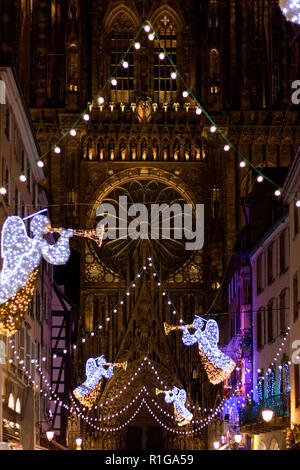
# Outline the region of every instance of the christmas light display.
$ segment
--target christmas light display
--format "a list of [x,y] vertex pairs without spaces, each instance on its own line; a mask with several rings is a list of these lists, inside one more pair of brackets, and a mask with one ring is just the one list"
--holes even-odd
[[[192,325],[181,325],[177,327],[171,327],[165,323],[165,331],[167,335],[172,329],[181,329],[183,333],[182,341],[186,346],[190,346],[198,342],[199,354],[204,368],[211,383],[215,385],[227,379],[230,375],[236,366],[235,362],[218,348],[219,336],[219,330],[217,322],[211,319],[207,321],[196,315]],[[196,330],[193,334],[189,332],[189,327],[192,327]],[[206,321],[205,329],[203,331],[203,326]]]
[[[127,366],[127,362],[123,363],[107,363],[103,355],[97,358],[89,358],[86,363],[86,381],[75,389],[73,392],[74,396],[85,406],[90,407],[94,404],[100,392],[103,379],[103,377],[109,379],[114,375],[113,368],[116,367],[122,367],[126,370]],[[104,366],[108,366],[107,370]]]
[[[242,161],[242,167],[245,167],[247,163],[258,175],[257,182],[261,182],[265,179],[275,186],[279,192],[278,196],[282,195],[282,189],[274,181],[262,174],[261,169],[252,164],[229,140],[222,130],[216,124],[211,117],[199,102],[187,85],[185,81],[161,41],[151,23],[147,18],[140,27],[130,45],[121,58],[120,62],[116,66],[93,101],[99,105],[102,111],[104,100],[102,93],[108,84],[115,86],[117,85],[117,79],[114,77],[119,67],[123,67],[128,68],[130,65],[126,58],[133,47],[137,50],[141,50],[141,44],[137,39],[143,29],[148,34],[148,38],[151,42],[156,38],[160,46],[161,50],[158,55],[161,60],[168,59],[173,69],[171,76],[174,80],[178,77],[181,81],[185,89],[183,92],[183,97],[190,97],[195,103],[195,113],[200,116],[203,113],[211,124],[210,129],[212,133],[218,131],[219,135],[225,140],[224,151],[227,152],[231,149],[235,151]],[[283,12],[288,19],[293,22],[300,23],[300,4],[299,0],[280,0],[280,5]],[[76,136],[77,134],[75,127],[82,119],[87,123],[90,119],[88,112],[92,111],[93,105],[90,101],[85,109],[81,113],[70,129],[69,129],[60,137],[59,142],[69,135]],[[59,155],[61,149],[57,144],[53,144],[35,163],[39,166],[43,166],[42,161],[48,154],[52,150]],[[300,201],[296,195],[285,193],[296,202],[297,207],[300,207]],[[7,192],[7,188],[8,184],[0,188],[0,194],[4,196]],[[27,179],[24,170],[19,177],[24,183]],[[130,107],[135,111],[136,107]]]
[[35,283],[38,273],[38,268],[41,257],[52,264],[58,265],[65,264],[68,260],[70,255],[69,244],[69,239],[73,234],[72,230],[67,230],[61,229],[59,239],[54,245],[50,245],[43,237],[48,231],[50,224],[49,219],[43,215],[36,215],[31,219],[30,228],[33,234],[33,238],[30,238],[27,234],[25,223],[19,216],[11,216],[6,219],[3,225],[1,235],[1,255],[3,259],[3,267],[0,276],[0,333],[10,336],[15,333],[20,326],[25,313],[33,296]]
[[280,0],[280,7],[283,13],[288,20],[295,23],[300,24],[300,1],[298,0]]
[[174,407],[174,412],[175,418],[178,423],[178,426],[183,426],[190,423],[193,417],[193,415],[185,406],[187,396],[186,391],[175,386],[173,386],[172,390],[167,391],[156,389],[156,394],[165,393],[165,403],[173,403]]

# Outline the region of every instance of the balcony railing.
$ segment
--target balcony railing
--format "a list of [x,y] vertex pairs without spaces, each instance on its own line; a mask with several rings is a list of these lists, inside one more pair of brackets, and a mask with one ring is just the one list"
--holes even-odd
[[[242,426],[254,424],[258,424],[271,427],[275,429],[285,425],[286,422],[290,415],[290,394],[282,394],[280,395],[272,396],[259,403],[252,403],[246,406],[240,413],[240,425]],[[262,416],[262,411],[268,407],[271,408],[274,413],[271,423],[265,423]]]

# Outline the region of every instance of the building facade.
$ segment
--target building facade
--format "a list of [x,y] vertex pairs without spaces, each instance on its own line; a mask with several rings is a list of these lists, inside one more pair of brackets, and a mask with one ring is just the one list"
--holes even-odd
[[291,394],[290,398],[291,402],[291,432],[288,438],[288,443],[299,442],[300,438],[299,427],[300,429],[300,410],[299,391],[300,387],[299,374],[299,340],[300,336],[299,323],[299,255],[300,251],[299,236],[299,209],[296,205],[294,198],[299,198],[299,183],[300,167],[299,150],[298,150],[285,182],[285,186],[286,194],[290,195],[285,197],[285,202],[288,206],[289,210],[289,219],[290,223],[289,238],[290,255],[289,266],[289,283],[290,299],[289,303],[290,309],[290,325],[291,329],[290,340],[290,351],[291,363],[290,378]]
[[[1,335],[2,356],[1,365],[2,373],[0,413],[1,430],[0,435],[0,440],[14,448],[27,450],[38,448],[40,444],[40,440],[50,425],[49,411],[51,407],[49,398],[41,394],[38,387],[42,386],[42,377],[37,368],[37,364],[41,365],[45,379],[50,381],[51,371],[51,295],[53,276],[52,267],[43,262],[40,271],[32,303],[24,318],[21,328],[13,335],[9,337]],[[1,212],[0,217],[1,227],[7,216],[17,215],[23,218],[47,206],[47,199],[44,188],[39,185],[45,176],[44,169],[35,164],[39,157],[39,149],[36,141],[28,112],[17,80],[11,68],[0,66],[0,77],[4,85],[4,99],[0,106],[0,148],[2,187],[6,189],[5,193],[1,192]],[[18,175],[27,167],[26,181],[20,181]]]

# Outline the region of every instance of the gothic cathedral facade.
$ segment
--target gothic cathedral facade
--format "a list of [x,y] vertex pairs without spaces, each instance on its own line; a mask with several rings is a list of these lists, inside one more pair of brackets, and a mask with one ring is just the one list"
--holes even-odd
[[[163,323],[178,324],[181,319],[190,324],[195,314],[204,314],[213,305],[213,312],[223,312],[222,295],[217,295],[237,237],[245,222],[241,204],[242,197],[252,190],[256,178],[250,168],[240,169],[238,156],[234,151],[224,152],[224,141],[219,134],[210,132],[210,123],[205,114],[197,115],[195,99],[181,95],[186,85],[226,136],[252,164],[258,167],[288,167],[300,141],[297,107],[290,107],[292,81],[300,78],[298,42],[290,45],[296,31],[283,18],[277,0],[185,0],[150,1],[146,0],[1,0],[0,59],[4,62],[14,64],[31,116],[48,174],[45,184],[49,197],[49,209],[53,226],[94,229],[97,223],[97,206],[110,202],[116,209],[116,229],[121,219],[120,196],[127,196],[128,204],[190,204],[194,210],[197,204],[204,204],[204,244],[201,249],[186,251],[182,240],[173,235],[169,238],[124,239],[117,231],[115,238],[104,240],[100,249],[91,241],[75,240],[73,248],[80,253],[80,317],[77,330],[78,339],[95,332],[99,325],[104,325],[92,341],[78,349],[74,357],[77,384],[84,380],[84,365],[87,358],[104,355],[108,362],[128,362],[127,370],[116,373],[105,386],[100,399],[112,427],[119,427],[126,419],[115,414],[146,387],[149,405],[161,383],[182,386],[186,389],[196,420],[201,421],[222,399],[221,389],[209,384],[201,366],[197,349],[183,347],[180,330],[165,336]],[[205,432],[200,431],[187,436],[168,432],[160,423],[175,428],[174,422],[153,405],[157,420],[143,406],[135,420],[118,433],[103,433],[86,425],[85,438],[89,448],[126,449],[199,449],[204,446]],[[138,37],[140,48],[130,47],[144,20],[149,20],[158,36],[151,41],[143,29]],[[179,73],[175,79],[171,79],[172,66],[169,60],[159,58],[162,44]],[[152,264],[131,289],[133,279],[150,258]],[[130,380],[146,357],[152,364],[143,367],[134,382]],[[117,66],[127,49],[128,68]],[[81,119],[80,114],[87,107],[90,118],[87,122]],[[61,148],[59,156],[50,148],[58,142]],[[130,295],[120,304],[123,295],[131,284]],[[68,135],[75,121],[77,136]],[[171,308],[164,296],[164,288],[172,301]],[[117,80],[117,86],[111,85],[112,74]],[[103,104],[94,98],[100,95],[104,98]],[[95,420],[102,416],[93,410]]]

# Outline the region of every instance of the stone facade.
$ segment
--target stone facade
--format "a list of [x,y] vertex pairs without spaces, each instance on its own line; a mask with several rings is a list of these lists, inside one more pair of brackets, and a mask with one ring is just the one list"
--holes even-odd
[[[145,19],[149,19],[160,36],[186,84],[226,136],[251,163],[258,166],[289,166],[300,140],[297,108],[285,114],[290,101],[292,80],[299,78],[299,45],[288,48],[295,28],[286,22],[275,0],[253,1],[250,6],[238,0],[222,2],[215,0],[197,2],[159,1],[80,1],[15,1],[16,10],[10,1],[2,2],[0,59],[5,61],[14,60],[31,113],[48,174],[45,180],[53,225],[77,228],[95,228],[97,206],[105,200],[117,201],[120,189],[138,203],[142,197],[145,203],[170,201],[178,199],[186,203],[205,204],[205,241],[203,251],[186,253],[175,241],[153,243],[128,243],[125,247],[119,239],[112,244],[104,242],[101,249],[78,239],[72,245],[81,255],[80,299],[81,315],[78,326],[78,337],[89,333],[107,317],[149,255],[152,259],[181,317],[190,323],[195,313],[206,313],[213,301],[216,311],[222,311],[222,296],[214,300],[237,236],[244,223],[240,200],[252,188],[253,172],[240,168],[238,154],[223,151],[224,142],[220,136],[209,132],[210,122],[204,115],[195,115],[196,99],[182,97],[183,83],[178,76],[175,84],[169,78],[170,68],[157,60],[157,41],[150,42],[143,31],[138,39],[141,43],[141,50],[130,49],[127,59],[130,64],[128,71],[118,71],[118,85],[116,90],[107,81],[119,61]],[[128,360],[128,378],[133,373],[135,362],[147,355],[169,384],[185,384],[191,402],[205,409],[214,408],[220,399],[219,389],[210,387],[200,366],[198,351],[183,349],[178,332],[166,337],[163,331],[163,322],[179,322],[162,298],[162,292],[149,274],[142,280],[113,325],[114,331],[107,324],[92,352],[83,347],[76,357],[78,381],[83,378],[83,363],[90,353],[104,354],[109,361]],[[116,444],[102,438],[97,440],[99,447],[125,447],[126,437],[119,437]],[[113,379],[106,394],[113,396],[120,387],[119,379]],[[9,35],[13,25],[18,25],[17,45]],[[179,445],[176,439],[164,438],[164,445],[171,448]],[[58,156],[49,148],[64,136],[60,142],[61,152]],[[85,108],[89,110],[90,120],[85,122],[78,117]],[[182,446],[188,448],[202,444],[183,439]],[[77,136],[72,138],[68,132],[76,120]],[[94,98],[101,94],[105,100],[102,106]]]

